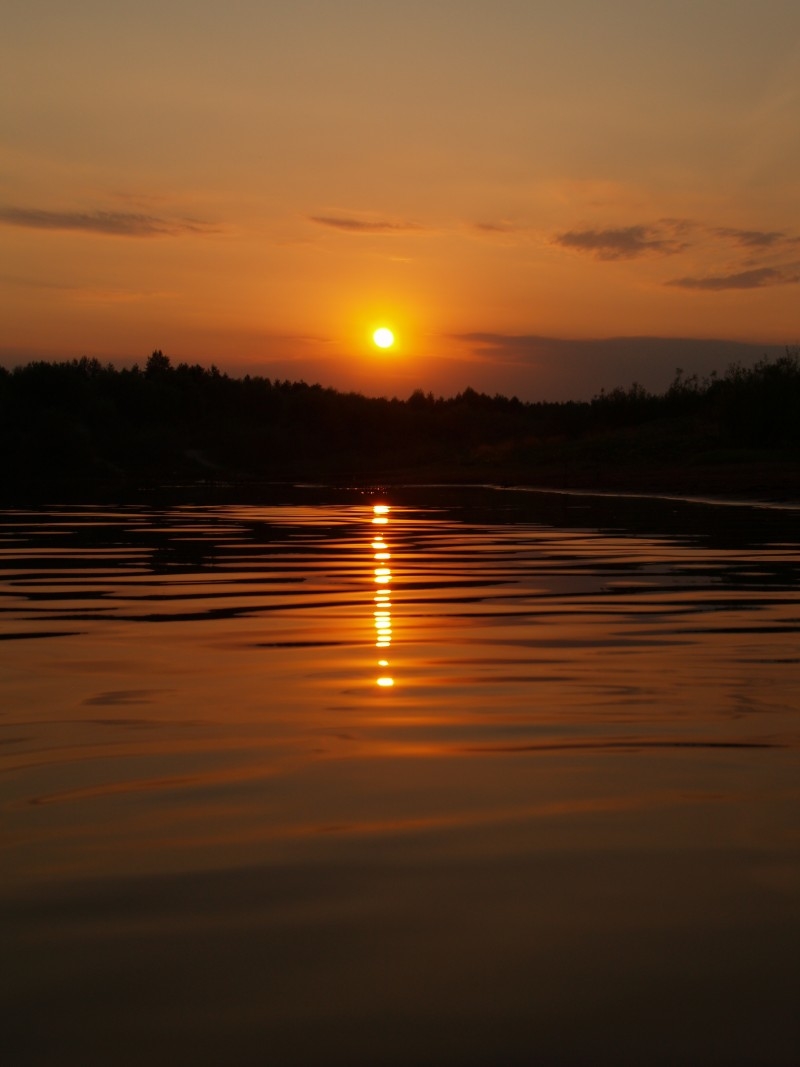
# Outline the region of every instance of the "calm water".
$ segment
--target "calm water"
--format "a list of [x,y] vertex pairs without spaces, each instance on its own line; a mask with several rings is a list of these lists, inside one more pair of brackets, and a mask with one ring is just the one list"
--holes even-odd
[[266,505],[56,508],[0,512],[0,750],[2,821],[2,1039],[8,1064],[207,1065],[798,1064],[800,1050],[800,510],[482,490],[327,491],[308,488]]

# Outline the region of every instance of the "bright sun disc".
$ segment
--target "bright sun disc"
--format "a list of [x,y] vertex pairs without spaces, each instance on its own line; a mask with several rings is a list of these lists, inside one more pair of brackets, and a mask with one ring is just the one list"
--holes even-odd
[[385,327],[375,330],[373,336],[373,340],[376,345],[381,348],[389,348],[394,342],[394,336],[391,330]]

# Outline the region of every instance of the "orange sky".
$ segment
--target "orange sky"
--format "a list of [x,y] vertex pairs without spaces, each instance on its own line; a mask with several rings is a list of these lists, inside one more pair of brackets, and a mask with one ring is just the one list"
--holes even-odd
[[[143,362],[155,347],[178,360],[404,396],[417,387],[447,394],[471,386],[530,398],[582,396],[636,379],[656,389],[669,382],[676,367],[704,372],[800,340],[800,8],[794,0],[673,0],[669,3],[501,0],[331,0],[104,3],[12,0],[0,42],[2,158],[0,169],[0,358],[4,364],[89,354],[120,363]],[[378,324],[394,328],[398,344],[381,356],[368,339]],[[651,339],[609,345],[606,338]]]

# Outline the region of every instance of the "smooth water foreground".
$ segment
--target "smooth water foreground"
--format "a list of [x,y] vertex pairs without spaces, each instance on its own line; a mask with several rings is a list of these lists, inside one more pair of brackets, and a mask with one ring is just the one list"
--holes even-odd
[[800,1056],[800,510],[485,490],[295,491],[270,506],[68,507],[0,512],[0,749],[2,821],[2,1046],[7,1064],[210,1065],[797,1064]]

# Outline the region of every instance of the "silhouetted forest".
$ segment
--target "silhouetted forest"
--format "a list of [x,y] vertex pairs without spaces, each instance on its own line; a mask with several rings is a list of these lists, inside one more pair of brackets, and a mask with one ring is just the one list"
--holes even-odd
[[6,491],[44,482],[53,485],[100,483],[118,485],[299,480],[427,479],[511,482],[601,488],[679,485],[696,489],[715,472],[721,486],[745,470],[756,483],[780,467],[782,487],[794,474],[800,454],[800,350],[787,349],[785,356],[747,368],[737,365],[709,378],[684,377],[680,371],[664,394],[653,394],[637,384],[603,393],[586,402],[530,402],[467,390],[447,399],[417,390],[406,399],[369,398],[316,385],[257,377],[232,378],[213,367],[173,363],[159,350],[141,367],[121,369],[87,358],[64,362],[33,362],[10,371],[0,368],[0,438]]

